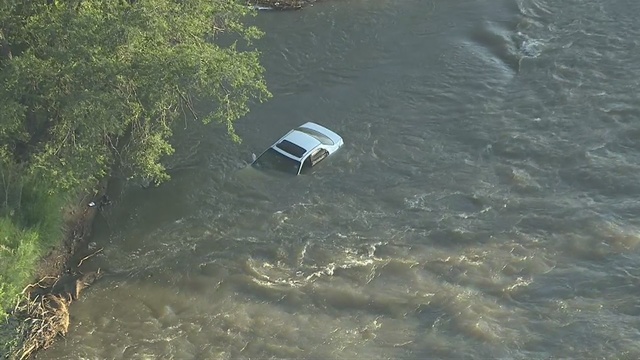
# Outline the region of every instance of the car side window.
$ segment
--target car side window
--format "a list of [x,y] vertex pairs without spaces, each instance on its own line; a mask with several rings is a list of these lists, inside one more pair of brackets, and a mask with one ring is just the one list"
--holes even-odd
[[328,156],[328,151],[324,149],[318,149],[312,153],[303,161],[302,166],[300,173],[303,174],[310,172],[310,170]]
[[311,154],[310,158],[311,164],[311,166],[315,166],[323,160],[328,156],[328,151],[324,149],[320,149],[315,152]]

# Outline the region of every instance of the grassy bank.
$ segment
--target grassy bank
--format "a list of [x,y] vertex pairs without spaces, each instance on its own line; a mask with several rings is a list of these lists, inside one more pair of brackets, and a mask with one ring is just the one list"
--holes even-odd
[[4,331],[0,332],[0,354],[5,353],[7,345],[15,342],[16,333],[8,330],[8,313],[15,305],[25,287],[34,280],[34,275],[39,259],[48,252],[50,248],[60,241],[62,234],[63,215],[62,206],[68,201],[63,194],[52,195],[47,184],[35,181],[27,181],[18,186],[12,186],[5,184],[4,194],[0,208],[0,323]]

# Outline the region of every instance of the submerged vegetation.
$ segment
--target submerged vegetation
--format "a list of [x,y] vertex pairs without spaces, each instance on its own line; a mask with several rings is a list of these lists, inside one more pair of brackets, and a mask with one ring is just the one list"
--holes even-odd
[[[28,283],[33,281],[35,263],[62,237],[63,209],[77,193],[89,192],[112,168],[118,168],[118,176],[157,183],[169,179],[161,160],[174,151],[170,142],[174,127],[188,119],[219,123],[234,141],[240,141],[234,131],[233,122],[248,112],[250,103],[267,99],[270,95],[266,87],[258,52],[252,48],[252,41],[262,36],[260,30],[242,23],[244,18],[253,13],[243,0],[131,0],[110,1],[90,0],[47,0],[31,1],[7,0],[0,5],[0,202],[0,320],[6,325],[7,316]],[[211,112],[197,113],[194,103],[210,103]],[[2,331],[0,340],[8,344],[15,340]]]

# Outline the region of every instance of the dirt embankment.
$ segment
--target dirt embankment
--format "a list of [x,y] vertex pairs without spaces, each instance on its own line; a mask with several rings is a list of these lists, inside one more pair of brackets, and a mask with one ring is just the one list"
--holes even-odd
[[316,2],[316,0],[247,0],[247,3],[250,5],[265,9],[284,10],[297,10],[301,9],[305,6]]
[[66,335],[69,327],[69,307],[72,302],[78,299],[83,289],[91,285],[102,276],[102,271],[83,273],[79,270],[81,264],[102,250],[89,253],[88,248],[88,240],[94,219],[106,199],[103,195],[106,189],[105,183],[101,183],[97,193],[79,199],[78,203],[70,205],[64,214],[65,229],[63,238],[57,247],[53,248],[41,261],[35,273],[36,282],[27,286],[24,291],[28,299],[18,304],[12,313],[12,321],[20,335],[19,343],[7,357],[11,359],[29,359],[36,351],[50,347],[58,337]]

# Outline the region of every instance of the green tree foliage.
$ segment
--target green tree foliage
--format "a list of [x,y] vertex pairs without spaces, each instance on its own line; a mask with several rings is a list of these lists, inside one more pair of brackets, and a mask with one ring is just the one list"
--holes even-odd
[[[216,121],[223,124],[232,138],[238,141],[232,122],[248,112],[250,102],[263,100],[270,96],[265,84],[258,51],[241,51],[236,43],[246,48],[262,34],[255,28],[243,25],[242,19],[253,12],[240,0],[4,0],[0,6],[0,165],[0,170],[19,167],[25,172],[55,182],[55,188],[66,189],[94,184],[115,162],[128,171],[128,175],[156,181],[168,178],[160,159],[174,151],[169,141],[176,121],[186,115],[207,122]],[[214,110],[208,114],[195,114],[193,101],[211,102]],[[218,39],[224,35],[226,46]]]

